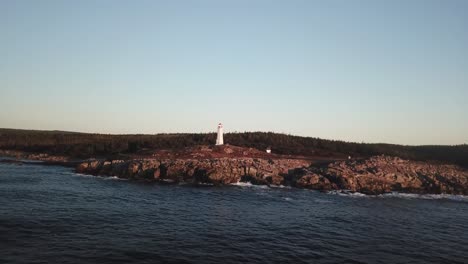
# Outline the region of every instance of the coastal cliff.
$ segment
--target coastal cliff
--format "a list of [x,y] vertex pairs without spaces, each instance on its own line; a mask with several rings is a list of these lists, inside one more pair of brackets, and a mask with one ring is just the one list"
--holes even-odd
[[281,160],[245,158],[218,158],[216,159],[185,159],[165,160],[147,159],[125,161],[121,160],[105,161],[90,161],[82,163],[75,169],[79,173],[113,176],[130,179],[140,179],[167,182],[184,182],[198,184],[211,184],[218,185],[236,183],[241,181],[250,182],[254,184],[283,184],[284,178],[289,172],[290,168],[300,168],[309,166],[310,162],[303,160]]
[[344,189],[369,194],[380,194],[394,191],[412,193],[429,193],[438,194],[443,193],[468,195],[468,171],[456,165],[447,165],[435,164],[405,160],[396,157],[382,156],[376,156],[365,159],[333,162],[324,167],[313,167],[298,169],[293,176],[297,187],[325,190]]
[[261,185],[280,185],[326,191],[335,190],[346,190],[368,194],[380,194],[394,191],[414,193],[429,193],[468,194],[468,172],[462,168],[454,165],[437,165],[400,159],[396,157],[375,156],[367,159],[331,162],[327,165],[316,165],[307,160],[293,159],[232,158],[202,159],[165,159],[161,160],[153,159],[138,159],[127,161],[120,160],[104,161],[96,160],[83,162],[76,167],[76,172],[89,174],[161,182],[222,185],[240,182],[248,182]]

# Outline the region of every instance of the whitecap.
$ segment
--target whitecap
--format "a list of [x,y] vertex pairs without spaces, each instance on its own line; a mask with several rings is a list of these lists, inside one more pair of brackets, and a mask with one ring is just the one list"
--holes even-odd
[[116,176],[109,176],[107,177],[98,177],[100,178],[104,178],[106,180],[125,180],[127,179],[123,179]]
[[269,187],[274,188],[279,188],[283,189],[283,188],[287,189],[291,189],[291,186],[277,185],[269,185]]
[[241,187],[247,187],[256,188],[266,189],[270,188],[266,185],[257,185],[253,184],[250,182],[238,182],[234,183],[229,184],[231,185]]
[[420,194],[406,193],[390,192],[392,193],[380,194],[382,195],[377,195],[377,197],[384,198],[397,198],[414,199],[418,199],[435,200],[444,199],[458,201],[464,201],[468,202],[468,196],[464,195],[442,194]]
[[253,184],[249,182],[238,182],[234,183],[229,184],[231,185],[245,187],[249,187],[253,186]]
[[84,177],[95,178],[96,176],[88,174],[76,173],[71,173],[69,174],[75,176]]
[[164,183],[175,183],[175,180],[171,179],[161,179],[160,181]]
[[116,176],[103,176],[86,174],[70,172],[71,173],[61,173],[64,175],[70,175],[75,176],[88,178],[92,178],[108,180],[128,180],[124,178],[120,178]]
[[379,198],[394,198],[413,199],[417,199],[436,200],[443,199],[457,201],[461,201],[468,202],[468,196],[464,195],[442,194],[424,194],[404,193],[394,192],[377,195],[367,195],[362,193],[356,192],[352,192],[348,190],[336,190],[327,192],[327,194],[343,196],[350,197]]
[[352,192],[348,190],[333,190],[335,191],[331,191],[327,192],[327,194],[343,196],[352,197],[370,197],[370,195],[368,195],[358,192]]

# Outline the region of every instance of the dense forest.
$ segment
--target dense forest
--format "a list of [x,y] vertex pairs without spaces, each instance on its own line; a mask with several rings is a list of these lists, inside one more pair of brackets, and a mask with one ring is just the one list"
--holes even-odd
[[[84,158],[95,156],[110,156],[134,153],[141,151],[159,149],[178,149],[198,145],[212,145],[215,141],[216,133],[184,134],[128,135],[93,134],[72,132],[5,129],[0,129],[0,149],[19,150],[33,152],[40,152]],[[468,145],[444,146],[408,146],[389,144],[376,144],[356,143],[308,137],[304,137],[268,132],[245,132],[241,133],[225,133],[225,142],[232,145],[262,149],[271,146],[274,152],[280,154],[315,156],[351,155],[358,156],[366,156],[383,154],[402,157],[406,159],[421,160],[432,160],[468,166]]]

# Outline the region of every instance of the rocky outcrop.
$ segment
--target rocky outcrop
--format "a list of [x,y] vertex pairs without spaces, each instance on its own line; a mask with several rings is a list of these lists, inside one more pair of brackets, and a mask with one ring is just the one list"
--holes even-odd
[[240,181],[248,181],[254,184],[274,184],[279,185],[284,183],[285,177],[289,173],[291,168],[308,167],[311,163],[305,160],[283,159],[276,160],[270,159],[238,158],[221,158],[217,159],[182,159],[168,160],[144,159],[127,161],[115,160],[111,161],[91,160],[79,164],[75,170],[79,173],[84,173],[98,175],[116,176],[124,178],[150,180],[168,182],[187,182],[197,184],[215,184],[215,185],[236,183]]
[[311,166],[308,160],[282,159],[234,158],[202,159],[142,159],[126,161],[120,160],[105,161],[99,160],[89,160],[78,165],[76,172],[98,175],[117,176],[123,178],[165,182],[183,182],[195,184],[210,184],[219,185],[240,182],[249,182],[253,184],[276,185],[284,185],[325,191],[332,190],[347,190],[369,194],[379,194],[393,191],[417,193],[435,193],[468,194],[468,172],[462,168],[452,165],[437,165],[420,162],[403,160],[395,157],[377,156],[368,159],[334,162],[324,166]]
[[35,160],[49,162],[68,162],[69,158],[62,156],[51,155],[44,153],[28,153],[20,151],[14,150],[0,150],[0,156],[11,157],[13,157],[19,160],[19,159],[26,160]]
[[368,159],[347,161],[342,161],[331,163],[327,167],[318,168],[314,167],[308,168],[304,175],[297,183],[298,186],[307,188],[328,190],[331,189],[344,189],[369,194],[378,194],[395,191],[413,193],[431,193],[468,194],[468,171],[455,165],[436,165],[423,162],[419,162],[404,160],[396,157],[380,156],[376,156]]

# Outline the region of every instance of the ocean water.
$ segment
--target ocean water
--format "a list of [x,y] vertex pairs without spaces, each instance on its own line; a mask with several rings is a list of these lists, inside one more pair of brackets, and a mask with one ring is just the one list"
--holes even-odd
[[357,194],[327,193],[290,188],[259,187],[246,184],[223,187],[194,187],[186,185],[161,185],[74,174],[69,168],[30,165],[0,164],[0,263],[468,263],[468,198],[463,196],[410,195],[394,194],[378,196],[366,196]]

